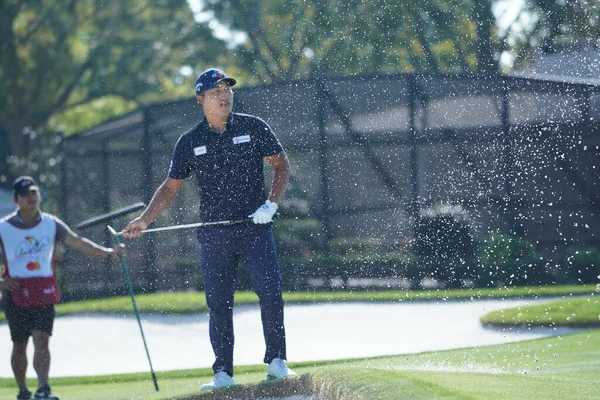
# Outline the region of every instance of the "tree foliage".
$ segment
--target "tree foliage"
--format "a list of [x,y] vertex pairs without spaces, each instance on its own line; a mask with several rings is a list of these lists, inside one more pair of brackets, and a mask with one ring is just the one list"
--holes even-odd
[[535,0],[528,3],[529,9],[539,16],[534,27],[534,31],[538,32],[543,37],[543,41],[549,44],[557,40],[572,39],[598,39],[600,32],[600,8],[597,2],[585,0]]
[[597,40],[600,36],[600,8],[597,1],[581,0],[534,0],[525,2],[521,12],[500,37],[509,42],[506,50],[514,55],[516,68],[523,66],[528,62],[536,48],[540,46],[548,48],[558,41],[573,41],[585,39]]
[[[251,75],[270,80],[300,78],[310,75],[370,73],[377,72],[469,72],[478,71],[481,56],[485,56],[486,71],[495,63],[491,56],[491,22],[478,25],[478,19],[493,19],[489,1],[473,2],[469,0],[426,0],[422,2],[405,2],[386,0],[354,0],[348,1],[326,0],[305,1],[295,0],[283,2],[275,0],[237,0],[217,1],[207,1],[207,7],[219,21],[233,29],[246,32],[249,39],[235,51],[239,63],[245,66]],[[482,37],[478,45],[477,34]]]
[[56,142],[45,129],[52,116],[101,99],[116,99],[127,106],[192,94],[193,82],[182,71],[182,66],[198,67],[211,64],[223,43],[213,37],[210,29],[195,22],[186,0],[1,0],[0,5],[0,124],[8,133],[12,162],[19,163],[18,159],[30,155],[34,148]]
[[[536,45],[562,39],[598,38],[600,34],[600,8],[588,0],[537,0],[526,2],[522,14],[529,18],[515,21],[522,30],[498,30],[491,10],[500,0],[425,0],[418,2],[386,0],[204,0],[202,13],[213,16],[197,24],[187,0],[0,0],[0,136],[0,157],[10,153],[14,169],[22,171],[28,164],[24,158],[55,145],[56,139],[47,127],[67,132],[77,131],[146,103],[190,95],[194,74],[208,66],[221,66],[244,82],[254,84],[313,76],[395,72],[495,72],[501,52],[508,50],[524,59]],[[247,38],[242,44],[234,45],[212,35],[215,20],[234,31],[244,32]],[[0,162],[0,184],[8,165]]]

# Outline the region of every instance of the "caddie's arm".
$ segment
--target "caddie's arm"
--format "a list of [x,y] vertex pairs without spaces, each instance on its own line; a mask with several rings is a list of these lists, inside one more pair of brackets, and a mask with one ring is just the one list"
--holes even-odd
[[112,260],[117,260],[119,256],[124,254],[124,244],[117,245],[113,248],[108,248],[100,245],[84,237],[78,235],[69,229],[64,239],[64,244],[69,247],[77,251],[90,256],[101,258],[106,258]]
[[54,217],[57,225],[57,239],[70,248],[87,255],[100,258],[107,258],[113,260],[118,259],[118,256],[124,254],[124,245],[118,245],[113,248],[108,248],[100,245],[88,239],[77,234],[70,229],[68,225],[58,218]]
[[0,291],[12,291],[18,288],[20,284],[18,278],[13,278],[8,277],[4,278],[0,278]]
[[183,179],[166,178],[164,182],[159,187],[154,194],[148,206],[142,214],[137,218],[131,221],[123,230],[124,237],[129,238],[141,237],[143,234],[142,230],[146,229],[157,217],[161,215],[163,211],[169,207],[181,189],[184,181]]
[[[0,291],[13,291],[19,287],[19,279],[12,278],[7,276],[8,277],[0,278]],[[5,269],[7,264],[6,258],[3,252],[3,248],[4,248],[2,240],[0,238],[0,262],[3,266]]]

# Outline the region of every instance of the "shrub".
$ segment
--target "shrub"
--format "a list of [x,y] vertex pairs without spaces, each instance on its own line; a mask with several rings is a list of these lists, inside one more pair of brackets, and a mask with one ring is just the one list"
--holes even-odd
[[179,289],[183,288],[201,291],[204,289],[203,285],[202,274],[200,268],[200,264],[198,259],[183,259],[179,260],[175,260],[173,264],[175,274],[170,278],[173,283],[175,289]]
[[307,256],[319,250],[322,246],[322,223],[315,219],[303,218],[293,219],[281,219],[276,222],[273,229],[278,252],[281,256]]
[[576,283],[589,283],[598,282],[600,274],[600,251],[594,247],[588,248],[572,248],[567,251],[567,268],[565,273],[567,280]]
[[366,237],[359,237],[357,238],[335,238],[329,241],[329,251],[333,254],[343,255],[356,254],[376,254],[381,252],[382,245],[382,241],[380,238]]
[[475,247],[473,238],[471,234],[468,216],[464,209],[460,206],[440,204],[436,206],[422,211],[415,224],[415,240],[413,246],[413,252],[418,258],[419,265],[421,269],[421,278],[430,277],[443,282],[452,287],[459,287],[468,280],[473,279],[472,273],[475,257]]
[[480,248],[478,254],[479,265],[478,269],[477,280],[480,285],[492,285],[497,286],[501,284],[520,284],[543,283],[547,282],[549,277],[545,269],[545,263],[541,260],[541,256],[537,251],[533,244],[516,236],[511,236],[500,234],[492,234],[483,244]]
[[284,287],[298,289],[306,286],[309,279],[324,278],[326,289],[331,280],[338,278],[343,282],[342,287],[347,287],[348,280],[352,278],[411,278],[415,274],[414,270],[415,262],[411,256],[394,253],[384,254],[352,254],[348,255],[330,254],[316,254],[310,259],[298,257],[280,257]]

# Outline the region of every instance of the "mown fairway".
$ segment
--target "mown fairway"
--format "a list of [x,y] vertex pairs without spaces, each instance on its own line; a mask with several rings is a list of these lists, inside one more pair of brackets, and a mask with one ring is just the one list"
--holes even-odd
[[[237,389],[199,394],[199,385],[211,379],[210,369],[157,372],[160,391],[155,393],[149,373],[94,377],[52,378],[54,391],[64,399],[226,399],[263,398],[274,395],[315,394],[327,399],[530,399],[589,399],[600,398],[597,380],[600,373],[600,329],[600,307],[594,286],[583,287],[517,288],[512,290],[454,291],[348,293],[289,293],[287,300],[297,302],[350,301],[408,301],[455,298],[534,297],[547,295],[564,296],[563,300],[530,306],[525,309],[506,310],[489,314],[483,318],[486,324],[503,325],[586,326],[581,333],[517,343],[446,351],[355,360],[289,364],[302,376],[293,382],[270,384],[264,383],[264,366],[237,367],[236,378],[241,386]],[[201,307],[201,294],[183,294],[171,293],[141,297],[140,303],[155,312],[186,313]],[[64,313],[93,311],[128,312],[126,298],[60,305]],[[0,379],[0,398],[14,398],[16,391],[13,379]],[[242,292],[236,299],[240,303],[253,303],[255,296]],[[54,357],[77,357],[76,355],[58,355]],[[367,336],[364,340],[378,340]]]
[[[373,399],[564,399],[592,399],[600,397],[597,380],[600,369],[600,330],[592,330],[576,334],[511,344],[448,351],[335,362],[291,364],[299,374],[308,374],[301,391],[310,391],[330,399],[354,398]],[[248,398],[263,396],[266,391],[273,393],[273,385],[258,384],[264,379],[263,366],[238,368],[236,378],[240,384],[248,384],[242,389],[202,394],[198,391],[200,383],[210,379],[210,370],[178,371],[158,373],[160,392],[156,393],[148,374],[85,378],[53,378],[55,392],[65,399],[91,400],[96,399],[118,400],[133,399],[178,399],[184,397],[206,399],[238,399],[243,390]],[[12,380],[4,379],[0,381],[0,398],[12,399],[16,392]],[[289,394],[283,385],[281,394]]]

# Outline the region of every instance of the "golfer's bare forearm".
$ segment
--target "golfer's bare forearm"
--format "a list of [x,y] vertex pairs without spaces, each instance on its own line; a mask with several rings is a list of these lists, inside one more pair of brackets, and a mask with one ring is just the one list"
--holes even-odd
[[290,179],[291,174],[291,170],[288,159],[284,152],[283,152],[267,158],[267,159],[274,171],[273,181],[271,187],[269,195],[269,200],[276,203],[279,203],[286,189]]
[[156,191],[148,206],[139,218],[148,224],[151,223],[167,209],[173,201],[179,192],[183,181],[167,178]]
[[274,175],[272,184],[269,196],[269,200],[275,203],[279,203],[286,189],[289,179],[290,175],[289,170],[285,173],[275,173]]

